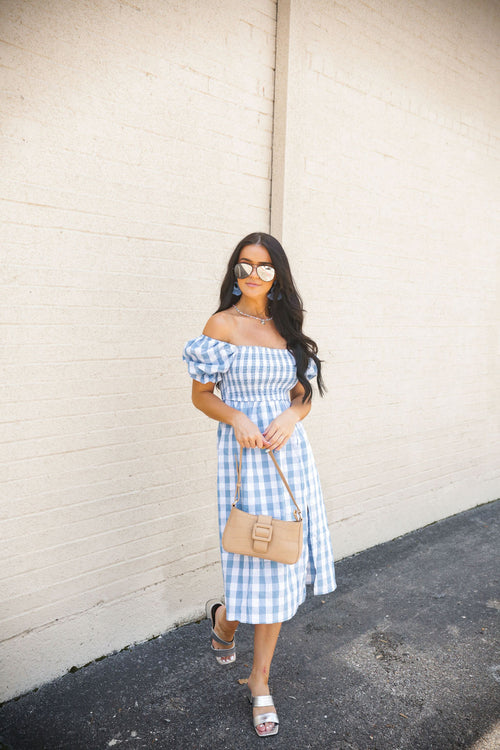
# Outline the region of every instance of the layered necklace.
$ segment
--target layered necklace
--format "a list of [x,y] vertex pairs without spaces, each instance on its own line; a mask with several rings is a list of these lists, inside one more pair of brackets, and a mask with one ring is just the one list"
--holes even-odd
[[236,304],[232,305],[240,315],[257,320],[263,325],[267,322],[271,321],[273,317],[263,318],[248,314],[242,311],[238,308]]

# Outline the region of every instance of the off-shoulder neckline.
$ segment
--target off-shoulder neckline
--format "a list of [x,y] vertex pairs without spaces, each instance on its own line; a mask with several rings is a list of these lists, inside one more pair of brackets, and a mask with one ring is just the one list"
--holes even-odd
[[214,338],[205,334],[200,334],[205,338],[210,339],[218,343],[225,344],[232,347],[237,348],[247,348],[266,349],[274,351],[282,351],[289,352],[289,348],[279,347],[270,347],[258,345],[238,345],[228,342]]

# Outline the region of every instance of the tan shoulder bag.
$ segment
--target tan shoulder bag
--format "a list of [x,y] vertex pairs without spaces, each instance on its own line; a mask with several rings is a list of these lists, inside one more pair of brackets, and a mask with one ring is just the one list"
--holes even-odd
[[303,530],[302,513],[272,451],[267,451],[270,455],[280,476],[284,483],[296,507],[294,511],[295,521],[287,521],[276,519],[271,516],[257,516],[235,508],[240,499],[241,477],[241,470],[243,449],[241,446],[239,460],[237,464],[237,482],[235,495],[230,514],[223,532],[222,545],[227,552],[258,557],[288,564],[295,564],[299,559],[302,551],[303,541]]

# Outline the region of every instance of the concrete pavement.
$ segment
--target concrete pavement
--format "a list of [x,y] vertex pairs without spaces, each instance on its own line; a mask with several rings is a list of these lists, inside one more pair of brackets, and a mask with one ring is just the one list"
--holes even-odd
[[243,750],[265,747],[269,750],[281,748],[336,750],[492,750],[500,748],[500,659],[499,644],[500,578],[500,500],[444,520],[337,563],[338,591],[325,597],[309,597],[293,619],[283,625],[271,675],[271,686],[281,723],[279,735],[261,740],[251,726],[251,710],[239,681],[247,678],[251,661],[252,627],[241,624],[237,638],[237,663],[220,668],[210,654],[208,621],[186,625],[161,637],[113,655],[59,679],[0,708],[0,750],[104,750],[108,748],[198,750]]

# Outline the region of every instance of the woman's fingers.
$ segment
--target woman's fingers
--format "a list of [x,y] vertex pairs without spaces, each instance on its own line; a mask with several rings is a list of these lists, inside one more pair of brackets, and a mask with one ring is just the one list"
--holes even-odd
[[281,427],[273,422],[266,428],[263,434],[272,446],[276,447],[285,441],[286,442],[291,435],[291,431],[287,430],[286,427]]
[[276,442],[275,445],[274,450],[280,450],[285,445],[289,438],[289,436],[283,436],[282,438],[278,437]]
[[264,437],[269,441],[271,449],[276,450],[280,450],[286,444],[293,433],[295,427],[296,421],[290,410],[285,410],[272,421],[263,433]]
[[239,444],[240,445],[245,448],[265,448],[269,447],[269,443],[267,439],[260,431],[256,424],[251,421],[246,415],[239,413],[233,425],[236,439]]
[[277,424],[273,421],[266,429],[263,433],[264,437],[271,441],[276,439],[290,436],[293,430],[294,429],[285,424]]
[[268,439],[269,443],[269,447],[273,450],[278,450],[284,446],[288,440],[290,436],[285,433],[281,433],[277,432],[279,433],[275,433],[273,437],[269,436]]
[[260,432],[252,435],[236,435],[237,442],[244,448],[255,448],[266,449],[271,446],[269,442]]

